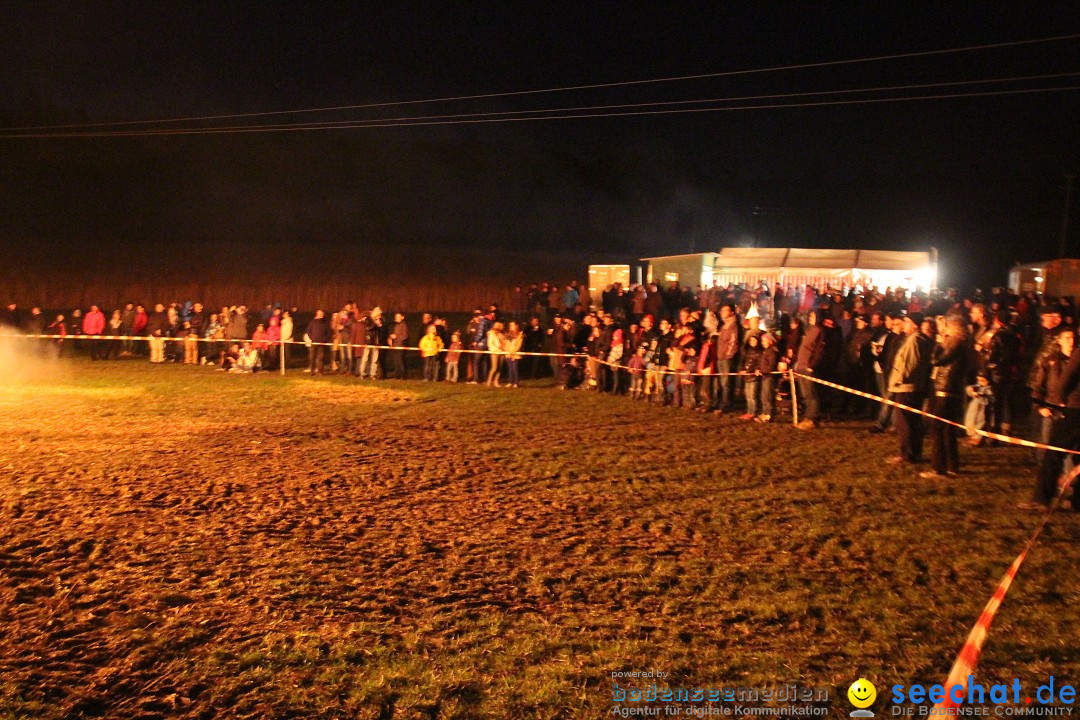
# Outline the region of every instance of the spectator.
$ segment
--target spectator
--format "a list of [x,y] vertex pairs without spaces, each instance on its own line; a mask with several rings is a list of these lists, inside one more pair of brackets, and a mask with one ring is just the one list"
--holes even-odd
[[[1075,332],[1069,329],[1057,333],[1061,356],[1053,361],[1048,369],[1049,378],[1044,407],[1053,419],[1049,445],[1072,450],[1080,449],[1080,353],[1075,352]],[[1040,466],[1037,480],[1031,501],[1019,505],[1020,509],[1046,510],[1058,495],[1058,484],[1067,455],[1057,451],[1046,451]],[[1080,505],[1074,493],[1072,505],[1074,511],[1080,511]]]
[[904,320],[905,338],[894,360],[890,375],[889,390],[894,401],[913,409],[909,410],[898,410],[894,417],[897,429],[900,453],[888,461],[895,463],[905,462],[916,463],[922,461],[923,428],[922,417],[916,410],[921,410],[926,394],[930,373],[932,340],[921,328],[923,317],[917,312],[906,316]]
[[439,370],[439,354],[443,348],[443,343],[434,324],[429,324],[426,333],[420,340],[419,344],[421,356],[424,363],[424,382],[438,382]]
[[280,335],[281,347],[280,358],[282,363],[287,367],[290,357],[291,345],[294,339],[294,320],[292,311],[288,310],[283,310],[281,314],[280,325]]
[[307,326],[306,333],[311,344],[309,351],[309,364],[306,372],[313,374],[322,374],[324,369],[326,344],[329,340],[330,327],[325,317],[325,312],[319,308]]
[[510,321],[508,325],[508,330],[505,338],[505,342],[507,377],[509,387],[518,389],[520,380],[519,375],[519,364],[521,357],[518,353],[520,352],[524,339],[523,334],[517,321]]
[[135,333],[135,322],[137,315],[136,309],[134,303],[129,302],[125,304],[121,316],[120,333],[123,337],[120,348],[120,357],[131,357],[134,353],[134,342],[131,338]]
[[500,322],[494,322],[487,334],[485,341],[485,348],[490,354],[489,360],[490,368],[487,378],[487,386],[502,387],[499,381],[503,359],[505,335],[503,331],[505,326]]
[[447,355],[446,381],[452,383],[457,383],[459,380],[459,365],[460,359],[464,346],[461,339],[461,333],[456,331],[452,333],[450,346]]
[[380,347],[383,343],[384,338],[382,316],[382,311],[380,307],[374,307],[364,325],[364,345],[361,358],[359,374],[360,379],[367,377],[373,380],[378,378]]
[[740,346],[740,326],[734,305],[729,303],[721,306],[719,311],[720,325],[717,332],[716,342],[717,346],[715,350],[717,379],[719,400],[714,409],[722,413],[730,410],[732,405],[732,393],[734,385],[734,374],[737,369],[738,354]]
[[62,352],[64,340],[67,335],[67,330],[64,315],[58,314],[50,325],[46,328],[47,334],[51,335],[58,336],[51,345],[53,349],[52,356],[56,358],[60,357]]
[[761,414],[754,418],[757,422],[766,423],[771,422],[774,412],[777,377],[776,373],[780,360],[780,352],[774,335],[767,331],[761,334],[761,353],[757,369],[757,373],[760,379]]
[[821,311],[815,311],[808,316],[809,324],[800,342],[793,369],[801,375],[797,381],[799,394],[805,404],[804,418],[796,425],[800,429],[812,429],[817,426],[820,416],[820,403],[817,383],[805,376],[812,375],[819,376],[823,375],[822,368],[826,341],[823,327],[820,323]]
[[120,310],[114,310],[107,324],[107,330],[110,340],[104,342],[103,355],[103,359],[118,358],[121,353],[121,341],[119,338],[123,335],[122,328],[122,315]]
[[[944,332],[938,335],[931,357],[931,382],[933,393],[929,406],[929,413],[953,422],[961,422],[963,415],[963,403],[965,383],[968,370],[968,360],[971,350],[968,341],[968,328],[962,317],[953,315],[946,320]],[[959,472],[959,459],[955,427],[939,420],[929,420],[929,433],[932,440],[932,470],[919,473],[924,478],[938,480],[956,476]]]
[[[106,322],[104,315],[100,310],[97,305],[91,305],[90,310],[83,319],[82,326],[82,332],[84,335],[99,336],[104,333]],[[104,349],[99,341],[93,339],[90,343],[90,356],[91,360],[97,360],[105,357]]]
[[[394,316],[394,326],[389,338],[391,346],[395,348],[405,348],[409,343],[409,329],[404,314],[397,312]],[[402,349],[394,349],[390,353],[394,375],[399,379],[407,379],[406,356],[406,351]]]
[[761,373],[760,368],[763,353],[760,343],[760,335],[749,334],[742,355],[739,371],[744,378],[744,385],[746,405],[746,412],[739,418],[743,420],[753,420],[758,416],[759,396],[761,381]]

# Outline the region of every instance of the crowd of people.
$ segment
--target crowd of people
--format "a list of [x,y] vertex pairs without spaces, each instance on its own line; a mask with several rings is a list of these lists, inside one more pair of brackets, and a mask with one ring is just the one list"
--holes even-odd
[[[84,343],[91,360],[143,356],[151,361],[209,365],[234,372],[273,370],[303,357],[309,374],[340,373],[367,379],[408,378],[413,357],[420,357],[423,380],[517,388],[524,377],[554,376],[557,387],[625,395],[635,400],[703,412],[738,413],[741,420],[772,422],[783,399],[797,398],[800,430],[816,429],[822,420],[861,417],[871,421],[870,433],[896,431],[898,452],[891,462],[915,464],[924,461],[924,438],[931,439],[930,467],[920,474],[938,481],[960,473],[957,427],[920,414],[919,410],[963,426],[973,447],[993,442],[977,431],[1011,435],[1022,420],[1033,440],[1056,447],[1080,449],[1080,354],[1073,353],[1077,315],[1072,299],[1014,294],[1002,289],[961,295],[953,289],[914,293],[900,288],[741,286],[703,288],[611,285],[596,299],[576,283],[516,288],[513,308],[479,307],[454,330],[446,317],[426,313],[413,320],[348,303],[329,314],[322,308],[302,318],[297,309],[270,305],[257,313],[242,305],[209,312],[198,301],[147,307],[133,302],[106,315],[98,305],[47,319],[39,307],[24,315],[13,303],[0,312],[0,325],[52,338],[44,341],[53,353],[71,352],[86,335],[105,337]],[[1027,509],[1046,508],[1057,496],[1057,481],[1071,456],[1052,451],[1039,453],[1039,480]],[[832,384],[893,400],[903,409],[835,388]],[[786,392],[793,377],[798,391]]]

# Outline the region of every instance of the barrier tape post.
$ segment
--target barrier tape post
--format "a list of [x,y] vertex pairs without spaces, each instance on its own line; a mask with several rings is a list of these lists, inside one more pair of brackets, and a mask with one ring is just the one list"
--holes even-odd
[[279,356],[280,374],[283,378],[285,375],[285,359],[286,355],[285,350],[285,344],[286,340],[282,339],[278,347]]
[[791,392],[791,402],[793,421],[793,425],[798,425],[799,420],[798,417],[798,411],[796,391],[796,385],[794,371],[789,371],[788,376],[789,376]]

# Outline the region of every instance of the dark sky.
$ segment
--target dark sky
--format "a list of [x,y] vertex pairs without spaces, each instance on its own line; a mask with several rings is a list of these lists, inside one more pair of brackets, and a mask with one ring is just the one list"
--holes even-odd
[[[944,279],[958,284],[1002,282],[1009,263],[1056,256],[1064,201],[1063,176],[1080,165],[1080,90],[1054,93],[877,104],[530,122],[271,133],[149,137],[0,139],[0,243],[113,258],[143,243],[170,243],[180,250],[222,240],[247,244],[464,244],[522,249],[592,251],[614,259],[743,245],[941,249]],[[939,10],[935,4],[828,3],[232,3],[8,2],[0,35],[0,125],[11,127],[168,118],[388,102],[614,82],[832,61],[1080,33],[1080,3],[944,4],[973,10]],[[516,110],[818,91],[1080,72],[1080,40],[975,52],[668,83],[223,122],[292,122]],[[952,88],[933,93],[1080,85],[1078,77]],[[1071,255],[1076,256],[1080,202],[1075,203]]]

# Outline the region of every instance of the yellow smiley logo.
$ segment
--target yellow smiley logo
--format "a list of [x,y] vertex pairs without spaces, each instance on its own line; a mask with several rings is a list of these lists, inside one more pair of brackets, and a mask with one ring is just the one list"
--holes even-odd
[[857,708],[866,708],[873,704],[876,699],[876,689],[874,685],[865,678],[860,678],[851,685],[848,690],[848,698],[852,705]]

